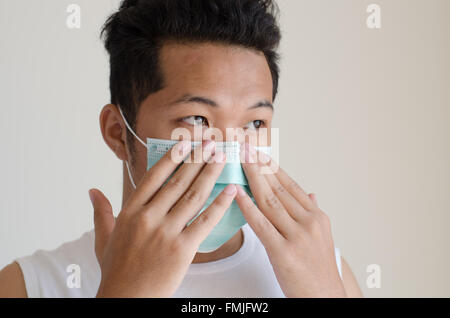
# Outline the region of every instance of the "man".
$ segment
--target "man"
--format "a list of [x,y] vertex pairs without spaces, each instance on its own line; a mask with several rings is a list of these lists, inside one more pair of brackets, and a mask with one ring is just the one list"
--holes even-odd
[[[123,206],[118,218],[114,218],[108,199],[97,189],[89,191],[94,209],[95,232],[89,231],[78,240],[67,243],[52,251],[38,251],[31,256],[19,258],[0,272],[0,297],[292,297],[360,297],[361,293],[350,268],[334,246],[329,221],[324,212],[320,210],[313,194],[308,195],[280,168],[273,174],[261,174],[261,168],[277,165],[269,158],[260,161],[259,152],[249,143],[242,144],[243,168],[251,191],[245,191],[241,185],[229,184],[199,216],[194,218],[205,204],[225,166],[228,157],[217,147],[219,143],[203,138],[200,146],[193,147],[190,141],[180,141],[147,171],[149,157],[142,139],[172,140],[174,130],[181,129],[190,132],[215,128],[225,135],[227,129],[238,129],[256,135],[264,128],[270,129],[278,83],[277,49],[280,39],[274,4],[269,0],[124,0],[118,12],[110,17],[104,27],[105,45],[110,57],[110,74],[111,104],[105,106],[100,116],[100,125],[105,142],[124,164]],[[211,251],[201,252],[200,247],[234,203],[248,223]],[[72,263],[80,270],[81,278],[74,288],[68,282],[67,269]],[[177,153],[181,159],[198,159],[188,164],[174,158]]]

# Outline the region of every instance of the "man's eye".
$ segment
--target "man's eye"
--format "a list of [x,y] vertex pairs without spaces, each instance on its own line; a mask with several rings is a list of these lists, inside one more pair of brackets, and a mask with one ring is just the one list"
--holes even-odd
[[193,126],[203,125],[208,126],[208,121],[205,117],[201,116],[190,116],[182,119],[182,121]]
[[254,121],[253,121],[247,124],[245,128],[250,129],[258,129],[264,126],[264,121],[260,120],[256,120]]

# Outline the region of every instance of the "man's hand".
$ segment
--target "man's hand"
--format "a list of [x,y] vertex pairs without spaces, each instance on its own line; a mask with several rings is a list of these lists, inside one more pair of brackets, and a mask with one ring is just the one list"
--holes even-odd
[[[242,152],[245,156],[243,166],[251,190],[257,204],[256,206],[243,189],[239,186],[236,200],[245,218],[265,247],[279,283],[286,297],[346,297],[346,293],[336,265],[334,245],[331,232],[330,221],[326,214],[320,210],[314,197],[306,194],[301,187],[273,162],[269,156],[257,151],[251,146],[246,144]],[[278,172],[268,174],[268,169]]]
[[194,163],[183,164],[168,181],[164,184],[183,160],[191,153],[190,141],[184,141],[179,143],[149,170],[118,216],[115,221],[110,203],[99,190],[91,190],[90,195],[94,206],[95,234],[95,250],[101,269],[101,281],[97,297],[171,297],[181,283],[201,243],[219,221],[232,202],[237,192],[235,185],[229,185],[203,213],[187,227],[185,226],[202,208],[225,164],[225,156],[221,151],[213,154],[214,142],[208,141],[203,143],[202,151],[195,151],[190,155],[203,158],[192,158]]

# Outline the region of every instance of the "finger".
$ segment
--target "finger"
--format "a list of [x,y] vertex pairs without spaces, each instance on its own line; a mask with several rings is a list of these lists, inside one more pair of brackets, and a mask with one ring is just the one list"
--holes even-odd
[[306,211],[310,211],[314,210],[315,206],[312,200],[300,186],[282,169],[279,166],[271,157],[266,154],[262,152],[258,152],[257,158],[260,165],[267,167],[265,168],[269,167],[270,171],[275,171],[274,174],[285,189],[287,189],[292,196],[301,204]]
[[105,247],[114,228],[115,221],[111,205],[107,198],[103,194],[102,192],[96,189],[90,189],[89,194],[94,210],[95,241],[95,251],[99,264],[103,255],[104,247]]
[[213,162],[207,163],[192,185],[183,195],[167,215],[167,221],[171,224],[170,228],[177,232],[181,232],[187,223],[194,218],[204,205],[212,190],[225,165],[225,155],[221,150],[213,156]]
[[[242,163],[242,166],[248,181],[252,193],[256,201],[256,203],[259,209],[278,230],[284,236],[286,236],[293,231],[295,231],[295,221],[288,213],[278,197],[272,190],[265,177],[262,173],[257,162],[256,153],[249,144],[245,144],[248,149],[245,150],[250,156],[246,162]],[[250,162],[256,162],[254,163],[248,163]]]
[[152,168],[147,171],[141,181],[137,186],[136,190],[131,196],[126,205],[132,210],[135,210],[135,208],[144,206],[151,199],[182,161],[191,151],[191,143],[189,140],[185,140],[178,143],[159,160]]
[[244,190],[239,186],[237,186],[237,194],[235,200],[248,223],[260,240],[261,242],[266,248],[271,249],[278,245],[284,238],[278,230],[274,226],[265,216],[258,208]]
[[307,211],[303,207],[278,180],[275,175],[271,174],[266,174],[265,177],[272,190],[281,202],[284,207],[288,213],[295,221],[300,222],[302,221],[302,218],[307,217]]
[[157,212],[161,215],[165,215],[177,202],[182,196],[186,192],[202,170],[206,163],[210,158],[214,150],[215,144],[213,141],[208,140],[203,142],[203,144],[199,146],[192,152],[188,162],[184,163],[178,170],[157,193],[149,204],[147,211]]
[[314,204],[318,207],[317,197],[316,194],[312,193],[311,192],[308,196],[310,197]]
[[235,185],[228,185],[211,204],[208,208],[203,211],[192,223],[181,232],[182,238],[192,242],[195,246],[199,246],[212,230],[219,222],[232,203],[236,195],[237,191]]

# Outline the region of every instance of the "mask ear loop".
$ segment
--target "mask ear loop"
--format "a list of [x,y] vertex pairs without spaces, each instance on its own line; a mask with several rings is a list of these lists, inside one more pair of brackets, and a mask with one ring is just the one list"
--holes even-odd
[[147,144],[139,138],[128,123],[124,115],[123,114],[121,109],[120,106],[118,108],[121,115],[127,128],[134,136],[143,146],[147,148]]
[[[142,145],[147,148],[147,147],[146,143],[143,142],[131,128],[122,112],[120,105],[118,108],[124,122],[127,128]],[[127,159],[127,161],[125,161],[129,178],[134,189],[136,189],[136,185],[132,176],[129,164]]]
[[128,172],[129,178],[134,189],[136,189],[136,187],[135,183],[131,174],[130,168],[128,162],[129,161],[124,162],[126,163],[127,170]]

